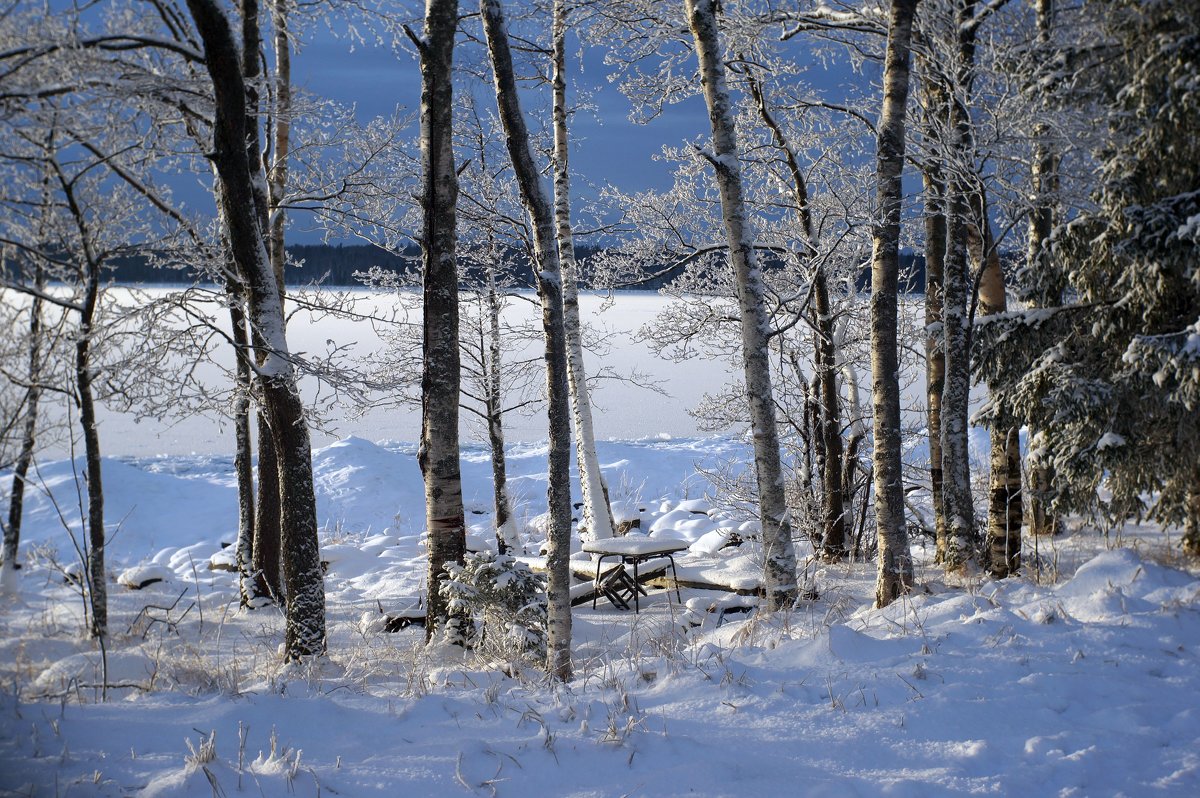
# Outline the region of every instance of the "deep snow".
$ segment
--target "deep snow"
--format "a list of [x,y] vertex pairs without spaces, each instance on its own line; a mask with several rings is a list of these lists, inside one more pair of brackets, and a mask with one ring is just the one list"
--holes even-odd
[[[604,605],[575,609],[575,681],[556,688],[528,669],[516,679],[442,649],[422,650],[420,629],[385,634],[378,609],[400,610],[422,591],[422,493],[412,448],[350,438],[314,452],[332,639],[328,658],[306,666],[280,666],[281,621],[276,610],[238,611],[234,574],[208,568],[236,527],[230,462],[214,455],[105,460],[111,574],[163,578],[140,591],[110,583],[109,701],[100,702],[97,649],[81,637],[80,598],[58,572],[74,558],[65,527],[77,528],[78,504],[70,461],[45,463],[38,479],[58,500],[57,510],[41,489],[29,497],[18,596],[6,599],[0,618],[0,794],[73,795],[618,796],[739,795],[1198,795],[1200,786],[1200,580],[1181,569],[1169,531],[1133,527],[1108,536],[1076,524],[1068,538],[1039,542],[1041,568],[1026,568],[1033,576],[999,582],[977,578],[949,585],[919,548],[918,591],[884,611],[871,609],[872,565],[808,565],[821,597],[773,618],[703,613],[723,593],[685,589],[691,613],[653,590],[640,617]],[[618,504],[650,531],[697,541],[680,572],[734,571],[753,579],[753,548],[713,550],[714,535],[750,520],[714,501],[701,470],[743,467],[747,448],[735,439],[602,442],[599,455]],[[534,552],[538,515],[544,507],[544,447],[518,443],[509,453],[521,518]],[[482,449],[464,457],[465,498],[477,538],[489,537],[489,467]],[[201,740],[215,731],[210,757]]]

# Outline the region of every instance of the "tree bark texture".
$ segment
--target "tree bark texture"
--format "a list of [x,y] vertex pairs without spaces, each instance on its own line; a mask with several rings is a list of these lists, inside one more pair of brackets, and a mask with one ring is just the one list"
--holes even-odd
[[750,411],[764,553],[764,583],[769,611],[788,607],[796,598],[796,564],[788,509],[786,503],[770,371],[768,346],[769,324],[765,308],[763,279],[754,248],[754,233],[746,213],[733,108],[724,78],[724,63],[720,47],[715,0],[684,0],[698,60],[701,80],[712,131],[713,153],[708,156],[716,174],[739,307],[743,345],[745,387]]
[[437,587],[447,578],[446,564],[465,562],[465,525],[461,485],[459,439],[460,366],[456,213],[458,186],[453,154],[452,125],[453,91],[451,74],[458,17],[458,0],[428,0],[421,54],[422,91],[420,128],[423,178],[422,194],[423,344],[422,390],[422,438],[418,457],[424,480],[429,554],[427,636],[429,640],[449,621],[447,603]]
[[[76,396],[78,403],[85,450],[85,476],[87,491],[87,525],[88,581],[91,615],[90,633],[93,638],[107,635],[107,589],[105,567],[105,553],[104,502],[100,445],[92,383],[91,350],[93,324],[99,295],[100,279],[100,264],[94,260],[89,252],[85,257],[87,261],[85,296],[81,305],[79,337],[75,345]],[[69,199],[73,212],[77,212],[73,199]]]
[[532,154],[528,132],[521,111],[503,12],[499,0],[482,0],[480,5],[493,71],[499,113],[519,189],[534,232],[533,240],[539,298],[542,304],[549,422],[549,450],[548,501],[550,524],[547,546],[548,598],[548,670],[553,677],[566,681],[572,676],[570,584],[569,562],[571,529],[570,468],[570,412],[568,396],[568,370],[562,299],[562,274],[556,242],[554,214]]
[[283,302],[268,260],[256,186],[265,186],[261,163],[251,160],[248,144],[245,83],[238,61],[238,52],[229,23],[215,0],[187,0],[204,48],[206,66],[213,84],[215,104],[213,160],[220,180],[222,208],[234,261],[248,292],[247,311],[250,324],[265,344],[258,371],[263,405],[266,409],[278,463],[285,574],[288,592],[286,608],[285,658],[292,660],[325,652],[325,598],[319,553],[309,434],[286,341]]
[[936,562],[943,562],[948,545],[947,530],[943,493],[942,420],[942,396],[945,380],[944,329],[944,267],[947,241],[945,154],[939,152],[937,144],[948,118],[948,100],[947,93],[932,64],[922,60],[922,97],[926,107],[927,135],[930,141],[929,153],[921,170],[925,199],[925,341],[926,363],[927,437],[929,453],[930,485],[936,543]]
[[486,394],[485,408],[493,476],[494,523],[499,554],[515,552],[520,545],[508,492],[503,417],[503,395],[501,381],[502,355],[500,321],[501,307],[495,281],[495,272],[489,266],[487,302],[489,322],[488,326],[485,364]]
[[[1034,126],[1034,149],[1031,173],[1031,193],[1034,199],[1029,217],[1028,236],[1028,267],[1036,269],[1048,267],[1049,242],[1055,223],[1055,208],[1058,190],[1058,156],[1048,142],[1048,128],[1043,122]],[[1053,489],[1054,467],[1036,455],[1039,436],[1037,430],[1030,428],[1028,468],[1030,493],[1029,510],[1030,532],[1035,535],[1052,535],[1061,530],[1061,521],[1050,505],[1050,495]],[[1055,0],[1036,0],[1037,38],[1039,47],[1049,49],[1052,40],[1055,12]],[[1061,304],[1061,295],[1039,296],[1035,306],[1056,306]],[[1051,58],[1048,51],[1044,57]]]
[[268,594],[264,584],[260,583],[260,576],[254,567],[255,503],[250,412],[252,384],[251,350],[245,314],[244,293],[239,285],[231,284],[227,293],[236,361],[235,393],[233,410],[235,437],[234,469],[237,479],[239,521],[236,553],[242,606],[249,606],[255,596]]
[[892,0],[883,81],[884,94],[877,139],[877,220],[873,233],[872,290],[870,305],[871,329],[872,399],[874,426],[874,453],[875,505],[878,547],[878,569],[875,605],[885,607],[912,587],[913,570],[905,522],[901,456],[899,366],[897,339],[900,216],[903,198],[901,182],[905,149],[905,117],[909,88],[911,38],[917,0]]
[[[11,570],[19,567],[18,554],[23,515],[23,501],[28,471],[32,463],[37,439],[39,402],[41,394],[43,321],[42,316],[42,299],[35,294],[30,304],[29,343],[27,369],[28,387],[26,391],[20,450],[14,464],[7,524],[4,529],[2,561],[4,568]],[[44,291],[45,283],[42,267],[35,262],[34,285],[38,292]]]
[[554,179],[554,209],[558,249],[561,267],[568,378],[583,508],[583,524],[592,539],[612,538],[613,526],[596,449],[593,419],[583,352],[577,282],[578,276],[571,225],[569,163],[566,93],[565,35],[567,24],[566,0],[555,0],[552,37],[553,71]]
[[975,0],[967,0],[957,11],[959,35],[955,91],[950,104],[949,139],[946,155],[948,164],[947,187],[947,248],[944,264],[944,338],[945,376],[942,400],[942,439],[943,497],[947,528],[947,543],[942,562],[948,571],[960,570],[965,566],[975,546],[977,532],[975,523],[969,464],[970,328],[969,308],[973,285],[969,269],[968,240],[971,213],[972,173],[975,168],[970,113],[966,104],[970,96],[975,54],[974,28],[967,25],[974,12]]
[[947,529],[943,496],[942,433],[942,396],[945,378],[945,359],[943,347],[943,310],[944,262],[946,247],[946,226],[944,185],[935,164],[924,175],[926,198],[925,222],[926,232],[925,264],[926,268],[925,293],[927,436],[929,450],[931,493],[936,539],[936,556],[938,563],[943,560],[948,546]]

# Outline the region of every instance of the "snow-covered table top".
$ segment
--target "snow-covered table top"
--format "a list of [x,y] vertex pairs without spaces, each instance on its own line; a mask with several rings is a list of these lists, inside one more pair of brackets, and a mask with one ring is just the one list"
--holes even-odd
[[663,554],[671,554],[688,549],[691,544],[687,541],[675,538],[652,538],[639,535],[599,540],[584,542],[581,548],[586,552],[610,556],[615,555],[631,557],[644,557]]

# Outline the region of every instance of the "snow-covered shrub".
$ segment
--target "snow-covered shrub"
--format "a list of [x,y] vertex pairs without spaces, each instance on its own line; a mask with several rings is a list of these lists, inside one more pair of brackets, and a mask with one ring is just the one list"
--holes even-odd
[[484,655],[506,660],[525,659],[539,662],[545,658],[547,641],[547,618],[546,585],[543,577],[532,572],[528,566],[510,556],[486,552],[467,554],[465,565],[447,563],[448,577],[439,587],[446,600],[451,617],[459,617],[465,620],[462,643]]

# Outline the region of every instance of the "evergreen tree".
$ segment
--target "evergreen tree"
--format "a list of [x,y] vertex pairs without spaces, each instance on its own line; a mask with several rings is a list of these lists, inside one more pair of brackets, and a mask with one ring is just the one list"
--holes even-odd
[[[1078,511],[1100,509],[1115,519],[1147,516],[1159,522],[1187,522],[1187,550],[1200,554],[1200,271],[1200,122],[1200,2],[1116,0],[1104,18],[1105,38],[1078,97],[1099,98],[1107,134],[1095,153],[1099,177],[1092,207],[1056,231],[1050,256],[1022,274],[1026,295],[1037,299],[1046,286],[1066,285],[1065,302],[984,327],[983,369],[1008,374],[1008,385],[997,393],[996,412],[1016,414],[1040,431],[1039,454],[1055,468],[1054,492],[1059,508]],[[1102,480],[1108,496],[1103,502],[1098,492]],[[1021,347],[1029,357],[1012,356]]]

